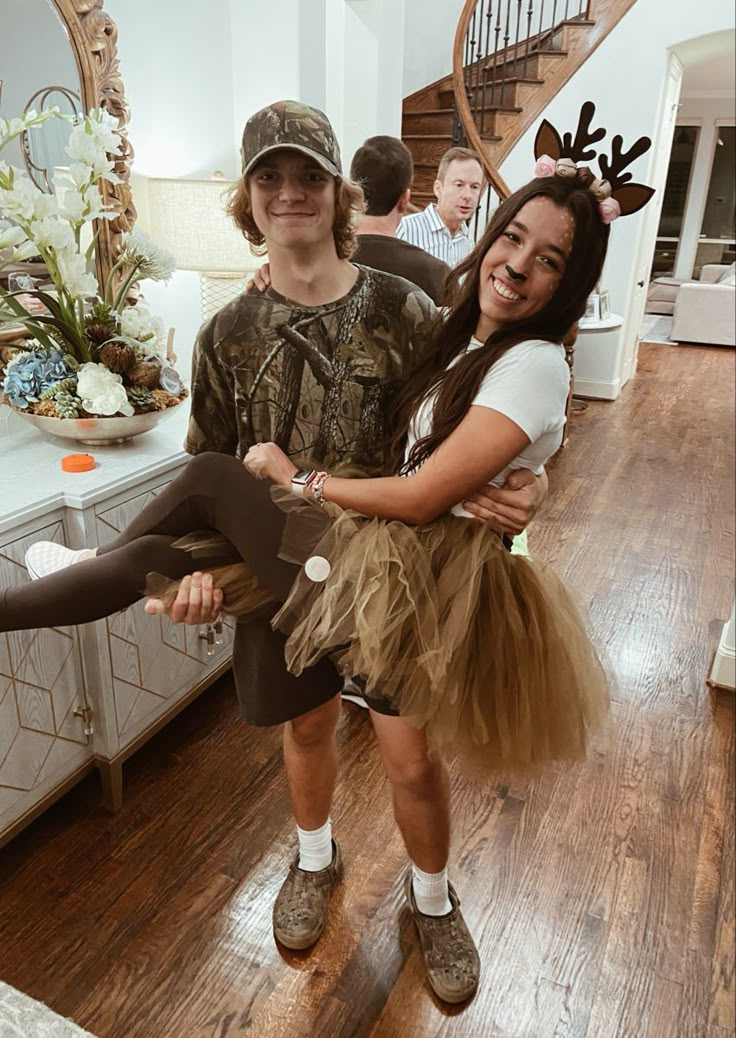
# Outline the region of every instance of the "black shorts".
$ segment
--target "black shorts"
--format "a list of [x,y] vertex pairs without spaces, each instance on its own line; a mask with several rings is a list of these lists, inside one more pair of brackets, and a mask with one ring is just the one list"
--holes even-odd
[[[272,726],[294,719],[324,704],[339,694],[343,686],[343,679],[328,656],[296,677],[288,672],[285,663],[285,635],[272,629],[268,617],[250,620],[241,620],[236,626],[233,653],[233,670],[241,714],[247,723],[257,726]],[[398,711],[383,697],[364,697],[370,708],[384,715],[398,716]]]

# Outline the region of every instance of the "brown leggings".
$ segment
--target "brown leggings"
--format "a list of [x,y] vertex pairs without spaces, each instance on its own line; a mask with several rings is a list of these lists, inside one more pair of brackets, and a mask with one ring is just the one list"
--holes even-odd
[[[277,558],[286,517],[271,499],[269,482],[255,479],[236,458],[216,453],[206,453],[193,458],[173,480],[114,541],[100,548],[97,556],[41,579],[0,592],[0,631],[83,624],[105,617],[143,598],[148,573],[155,572],[176,580],[191,572],[243,560],[278,602],[285,599],[297,572],[297,566]],[[191,553],[172,547],[173,542],[185,535],[203,529],[216,530],[227,538],[234,550],[223,555],[193,558]]]

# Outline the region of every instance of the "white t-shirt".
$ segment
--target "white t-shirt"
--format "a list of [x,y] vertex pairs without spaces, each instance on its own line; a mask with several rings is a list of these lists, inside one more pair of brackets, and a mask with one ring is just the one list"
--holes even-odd
[[[540,340],[529,340],[511,347],[487,372],[472,403],[495,410],[512,420],[524,431],[531,441],[528,446],[489,482],[494,486],[502,486],[511,471],[525,467],[538,475],[562,442],[565,420],[565,411],[570,379],[570,371],[563,346]],[[435,395],[421,403],[410,425],[405,454],[406,459],[413,444],[431,431]],[[463,516],[471,515],[458,504],[451,509],[453,514]],[[473,338],[466,349],[481,348],[484,344]]]

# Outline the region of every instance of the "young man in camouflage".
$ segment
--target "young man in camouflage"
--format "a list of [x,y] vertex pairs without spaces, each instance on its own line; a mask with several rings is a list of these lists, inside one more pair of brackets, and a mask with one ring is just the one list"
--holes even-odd
[[[339,149],[329,122],[321,112],[288,100],[271,105],[248,119],[242,140],[243,175],[230,206],[235,222],[253,246],[267,246],[272,284],[265,292],[244,294],[213,317],[199,333],[193,363],[192,408],[186,448],[192,454],[214,450],[243,457],[252,443],[275,440],[301,468],[377,472],[381,462],[379,446],[393,393],[426,342],[437,311],[425,293],[399,277],[351,264],[353,219],[362,206],[361,192],[342,177]],[[284,669],[284,639],[264,619],[238,624],[232,661],[244,720],[257,725],[284,724],[284,758],[300,847],[276,899],[273,916],[275,936],[288,948],[310,947],[324,930],[331,893],[342,872],[340,849],[331,832],[330,811],[337,765],[335,736],[342,680],[327,658],[296,679]],[[413,865],[407,876],[407,897],[418,929],[430,982],[440,998],[460,1002],[475,991],[479,970],[478,954],[446,875],[449,846],[449,783],[443,763],[428,756],[424,735],[395,714],[386,700],[370,699],[371,716],[393,792],[395,815]],[[212,619],[222,603],[208,576],[196,573],[183,581],[171,618],[194,623]],[[502,492],[497,502],[481,495],[471,508],[481,517],[508,515],[511,533],[528,519],[543,492],[532,480],[527,490]]]

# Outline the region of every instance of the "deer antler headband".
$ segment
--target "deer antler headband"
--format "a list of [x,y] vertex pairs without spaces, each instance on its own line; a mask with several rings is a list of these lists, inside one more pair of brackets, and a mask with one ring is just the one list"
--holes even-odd
[[[642,184],[630,183],[633,174],[623,171],[650,148],[651,138],[640,137],[627,152],[622,151],[623,139],[619,134],[612,139],[610,162],[606,155],[599,154],[601,177],[590,183],[590,189],[598,200],[601,219],[608,224],[621,215],[630,215],[640,210],[654,194],[654,189]],[[535,137],[534,152],[537,160],[534,173],[538,177],[555,175],[574,178],[578,173],[578,163],[593,160],[597,154],[589,146],[603,139],[607,131],[602,127],[590,130],[596,107],[592,101],[586,101],[581,108],[575,136],[567,132],[561,137],[549,121],[543,120]]]

